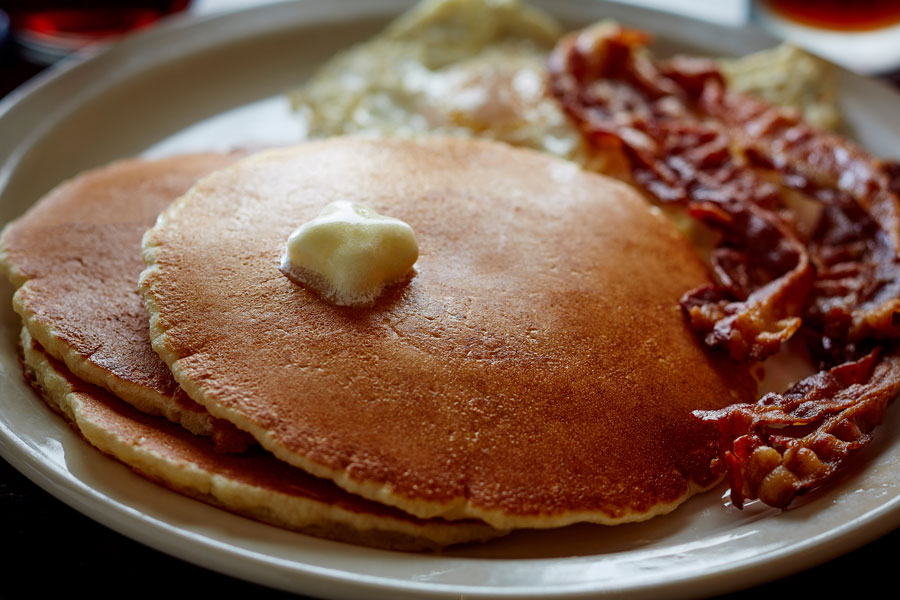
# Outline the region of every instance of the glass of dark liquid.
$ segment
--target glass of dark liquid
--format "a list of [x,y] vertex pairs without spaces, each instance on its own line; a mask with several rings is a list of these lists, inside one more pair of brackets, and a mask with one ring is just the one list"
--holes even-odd
[[900,1],[896,0],[764,0],[764,4],[770,9],[781,16],[807,26],[825,29],[858,32],[879,29],[900,23]]
[[15,47],[21,57],[37,65],[47,65],[71,53],[96,44],[109,43],[132,31],[154,24],[161,18],[186,9],[191,0],[37,0],[0,0],[0,8],[9,15]]
[[756,0],[754,4],[754,17],[761,26],[775,35],[845,67],[864,74],[886,76],[900,71],[900,0]]

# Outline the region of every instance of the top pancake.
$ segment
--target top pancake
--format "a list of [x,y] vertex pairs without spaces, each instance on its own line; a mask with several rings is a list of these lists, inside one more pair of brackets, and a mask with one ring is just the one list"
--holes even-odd
[[[437,139],[418,142],[338,138],[260,154],[209,176],[168,209],[144,238],[145,271],[140,282],[151,319],[153,345],[187,393],[213,414],[231,421],[281,458],[362,495],[421,516],[478,517],[497,527],[552,527],[579,521],[610,523],[638,520],[670,510],[692,493],[716,482],[708,467],[715,454],[714,433],[695,424],[689,412],[749,400],[755,386],[744,369],[705,352],[684,321],[677,301],[684,292],[706,281],[705,269],[685,239],[627,186],[541,154],[484,141]],[[410,283],[391,288],[369,308],[335,307],[280,274],[279,261],[290,232],[335,200],[351,200],[407,222],[415,229],[421,252]]]
[[235,156],[217,154],[198,154],[151,161],[125,160],[84,173],[58,186],[21,217],[6,227],[0,239],[0,263],[17,289],[12,303],[32,335],[55,358],[64,362],[78,377],[105,388],[149,414],[164,415],[198,434],[213,435],[231,449],[244,447],[243,436],[228,423],[220,424],[181,392],[168,369],[151,348],[147,331],[148,318],[137,289],[137,279],[144,266],[139,254],[142,235],[162,209],[190,188],[200,177],[234,162]]

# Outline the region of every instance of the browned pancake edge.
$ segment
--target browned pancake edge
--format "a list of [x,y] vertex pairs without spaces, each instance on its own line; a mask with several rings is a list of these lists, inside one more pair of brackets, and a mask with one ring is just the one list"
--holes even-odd
[[242,455],[220,453],[209,440],[190,434],[182,428],[158,417],[148,416],[97,387],[81,381],[45,352],[23,328],[21,342],[26,375],[51,407],[63,414],[77,432],[99,450],[117,459],[139,474],[178,492],[253,519],[324,538],[398,550],[436,550],[450,545],[489,539],[504,534],[477,521],[455,522],[418,519],[398,510],[365,500],[342,490],[329,481],[317,479],[258,450]]
[[149,414],[162,415],[201,435],[213,435],[235,448],[247,446],[241,435],[229,424],[214,421],[206,411],[181,392],[168,369],[151,348],[147,331],[148,319],[135,283],[143,267],[140,252],[142,234],[153,224],[159,212],[208,173],[233,163],[237,156],[220,154],[196,154],[153,160],[129,159],[83,173],[60,185],[36,203],[25,215],[6,226],[0,238],[0,263],[17,289],[12,304],[30,332],[53,357],[64,362],[78,377],[101,386]]

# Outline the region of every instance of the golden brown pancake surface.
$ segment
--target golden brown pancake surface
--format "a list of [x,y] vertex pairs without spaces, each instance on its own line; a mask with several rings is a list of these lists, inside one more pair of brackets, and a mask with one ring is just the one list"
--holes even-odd
[[196,436],[169,422],[140,412],[98,387],[84,383],[46,353],[23,328],[21,341],[26,375],[52,408],[64,414],[75,430],[98,449],[116,458],[137,472],[181,493],[259,520],[322,537],[380,547],[407,550],[437,549],[452,544],[489,539],[503,534],[477,521],[453,522],[417,519],[398,510],[365,500],[342,490],[329,481],[315,478],[274,458],[257,448],[243,455],[227,454],[217,451],[209,440]]
[[137,290],[137,279],[143,267],[140,252],[141,237],[163,209],[205,174],[234,162],[235,156],[216,154],[200,154],[149,161],[125,160],[80,175],[54,189],[23,216],[6,227],[0,241],[0,256],[8,276],[18,288],[13,303],[31,333],[53,355],[84,379],[106,388],[148,413],[164,415],[198,433],[213,435],[235,449],[246,444],[230,424],[215,423],[206,411],[188,399],[150,346],[147,331],[148,316]]
[[[552,527],[582,520],[605,523],[639,520],[671,509],[691,494],[716,482],[708,467],[715,454],[714,436],[691,421],[690,411],[749,399],[755,385],[744,370],[707,354],[684,323],[677,299],[686,291],[706,281],[705,270],[686,241],[627,186],[542,155],[493,143],[461,140],[379,141],[341,138],[258,155],[209,176],[167,210],[143,241],[147,265],[142,280],[155,348],[192,398],[251,434],[278,456],[349,490],[421,516],[478,517],[497,527]],[[421,251],[410,283],[390,289],[369,308],[336,307],[280,274],[279,260],[290,232],[335,200],[355,200],[412,225]]]

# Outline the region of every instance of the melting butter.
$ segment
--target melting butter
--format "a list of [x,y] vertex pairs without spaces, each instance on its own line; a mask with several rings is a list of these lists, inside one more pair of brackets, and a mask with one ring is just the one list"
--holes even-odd
[[347,201],[337,201],[326,206],[317,217],[299,227],[289,237],[286,251],[282,259],[281,270],[294,281],[311,288],[335,305],[346,306],[366,305],[375,300],[387,286],[400,282],[406,278],[418,257],[418,247],[412,227],[401,220],[379,214],[367,206]]

